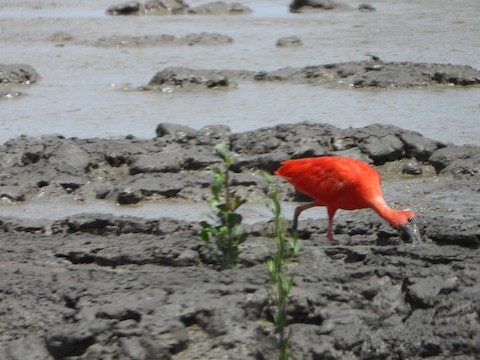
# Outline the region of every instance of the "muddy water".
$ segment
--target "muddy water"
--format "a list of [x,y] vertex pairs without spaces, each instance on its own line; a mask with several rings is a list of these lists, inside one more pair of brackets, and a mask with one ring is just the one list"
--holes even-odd
[[[209,219],[209,210],[206,203],[196,203],[167,200],[163,200],[160,202],[152,202],[135,206],[120,206],[107,201],[93,200],[79,202],[72,198],[49,198],[51,199],[34,201],[27,203],[19,203],[15,204],[4,202],[0,202],[0,217],[12,217],[22,219],[34,219],[52,221],[77,214],[85,213],[112,214],[119,216],[132,216],[150,219],[155,219],[167,217],[195,222]],[[247,224],[253,224],[262,221],[268,221],[272,216],[269,210],[264,206],[258,203],[250,202],[241,207],[238,212],[243,216],[243,222]],[[319,210],[306,215],[302,218],[326,219],[326,212],[323,208]],[[285,216],[290,219],[293,215],[295,205],[286,203],[281,206]],[[48,213],[44,210],[48,207]]]
[[[19,89],[27,94],[21,98],[0,101],[0,143],[19,135],[63,134],[68,137],[114,137],[129,134],[149,138],[153,137],[156,124],[163,121],[185,124],[197,128],[209,124],[227,124],[236,132],[280,123],[306,121],[332,123],[340,127],[359,126],[381,122],[416,130],[431,138],[459,144],[478,144],[480,130],[478,115],[480,108],[480,89],[424,89],[387,91],[349,90],[306,85],[240,83],[237,89],[202,93],[164,94],[131,91],[127,90],[147,83],[155,72],[169,66],[261,70],[271,70],[287,66],[301,66],[364,59],[367,53],[373,53],[388,61],[398,60],[465,64],[480,68],[480,55],[478,21],[480,13],[480,3],[475,0],[465,1],[459,6],[447,0],[439,0],[433,5],[427,2],[389,0],[375,3],[376,13],[361,13],[351,10],[304,14],[289,14],[286,3],[270,0],[243,2],[254,9],[254,14],[243,16],[154,16],[108,17],[103,13],[112,1],[66,1],[61,2],[3,1],[0,5],[1,48],[0,63],[29,63],[43,76],[40,82],[29,88]],[[235,43],[225,46],[175,46],[132,48],[101,48],[93,45],[99,37],[113,35],[149,35],[170,34],[182,36],[201,31],[218,32],[233,37]],[[279,37],[297,35],[305,44],[299,48],[278,48],[274,45]],[[59,46],[48,39],[56,32],[67,32],[74,39]],[[348,5],[355,9],[361,1],[348,1]],[[198,0],[189,5],[199,5]]]

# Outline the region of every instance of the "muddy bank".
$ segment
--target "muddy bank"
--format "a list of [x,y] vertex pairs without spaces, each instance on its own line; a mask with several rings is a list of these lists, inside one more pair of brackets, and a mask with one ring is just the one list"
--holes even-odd
[[[233,70],[216,70],[194,69],[179,67],[169,67],[157,72],[146,86],[140,86],[139,90],[152,90],[164,92],[198,89],[225,89],[237,87],[241,81],[266,82],[275,82],[332,86],[350,88],[386,89],[399,88],[451,86],[478,86],[480,82],[480,71],[470,66],[462,65],[404,62],[385,62],[374,56],[370,60],[309,66],[298,68],[289,67],[271,71]],[[103,37],[90,45],[104,47],[127,47],[197,45],[206,46],[231,44],[234,40],[228,36],[216,33],[191,33],[184,37],[164,34],[148,36],[117,36]],[[40,77],[32,66],[20,64],[0,65],[0,84],[29,85],[38,81]],[[302,39],[288,37],[278,40],[277,46],[298,46]],[[72,41],[72,37],[65,33],[55,33],[50,40],[59,44]],[[15,92],[0,89],[2,97],[13,97]]]
[[25,64],[0,64],[0,99],[10,99],[15,98],[20,96],[24,93],[13,87],[26,86],[36,83],[40,78],[40,76],[36,70],[32,66]]
[[[267,294],[269,285],[264,263],[265,253],[258,242],[269,243],[267,223],[259,224],[247,229],[251,235],[241,255],[242,269],[218,271],[209,265],[208,255],[198,242],[197,225],[163,218],[152,224],[141,219],[106,217],[90,214],[57,221],[52,234],[13,226],[2,235],[2,318],[0,342],[4,359],[90,359],[109,358],[132,359],[273,359],[271,326],[267,322],[271,315]],[[456,236],[463,233],[478,238],[474,249],[457,245],[443,246],[429,242],[419,247],[392,241],[391,231],[371,216],[358,225],[342,220],[338,222],[336,232],[343,245],[333,247],[325,240],[323,224],[303,222],[303,250],[290,269],[296,280],[290,300],[289,315],[293,334],[292,349],[295,359],[323,358],[398,359],[436,356],[442,360],[453,357],[474,358],[479,350],[479,307],[478,222],[467,221],[454,230]],[[451,231],[450,225],[460,225],[445,218],[428,221],[433,226],[442,224]]]
[[[358,157],[376,166],[384,176],[386,199],[397,208],[411,208],[420,216],[425,241],[420,247],[404,243],[397,233],[370,211],[344,212],[338,215],[334,230],[338,245],[331,245],[326,238],[327,222],[304,218],[300,220],[301,253],[289,269],[296,276],[289,312],[294,359],[330,358],[395,359],[427,357],[446,358],[474,358],[480,350],[480,263],[479,258],[480,230],[478,202],[480,183],[480,148],[444,144],[392,126],[374,125],[357,129],[343,129],[321,124],[287,124],[245,133],[231,133],[226,126],[211,126],[199,130],[165,123],[158,125],[155,139],[67,139],[56,136],[38,138],[20,137],[0,146],[2,202],[26,202],[39,197],[71,196],[78,199],[103,198],[122,204],[153,202],[167,198],[203,201],[209,196],[210,168],[221,165],[211,149],[221,141],[229,143],[235,154],[232,182],[237,193],[250,198],[265,196],[266,189],[256,170],[274,170],[282,159],[331,154]],[[0,309],[3,320],[0,326],[0,358],[10,359],[273,359],[271,313],[267,292],[269,285],[262,243],[270,246],[268,217],[245,227],[250,236],[241,252],[241,269],[217,271],[198,236],[199,223],[166,218],[153,219],[92,213],[75,215],[53,220],[0,218],[1,256]],[[287,202],[298,197],[290,186],[283,183],[280,196]]]
[[181,0],[149,0],[144,3],[133,1],[110,6],[105,12],[109,15],[183,15],[187,14],[196,15],[230,15],[249,14],[253,12],[249,7],[239,3],[227,3],[220,1],[211,2],[197,6],[190,7],[190,5]]
[[157,126],[157,137],[150,139],[139,139],[129,136],[122,139],[66,139],[60,136],[49,136],[37,138],[21,137],[7,142],[0,146],[0,160],[3,165],[0,171],[0,196],[6,201],[28,201],[39,196],[53,196],[63,194],[70,194],[80,200],[97,199],[108,199],[121,204],[130,204],[167,198],[176,198],[198,201],[205,201],[210,196],[211,168],[222,165],[213,152],[213,146],[221,142],[229,143],[235,154],[232,182],[240,193],[250,196],[263,194],[264,190],[258,170],[274,171],[283,159],[314,156],[333,155],[356,157],[376,165],[383,165],[392,176],[429,177],[433,175],[450,175],[460,178],[478,178],[480,158],[478,147],[460,147],[441,143],[424,137],[417,133],[385,125],[373,125],[362,128],[339,129],[332,125],[307,123],[301,124],[288,124],[242,133],[232,133],[227,126],[208,126],[198,130],[185,126],[163,123]]
[[178,46],[213,45],[224,45],[233,43],[233,38],[228,36],[216,33],[208,33],[204,32],[202,33],[194,33],[181,37],[163,34],[164,35],[140,36],[113,36],[100,38],[95,45],[101,47],[133,47],[156,46],[163,46],[167,45]]
[[419,63],[409,62],[384,62],[375,56],[371,60],[320,65],[297,68],[288,67],[272,71],[226,70],[199,70],[177,67],[170,67],[156,73],[146,86],[141,87],[142,90],[174,91],[174,90],[198,88],[225,88],[237,86],[238,82],[244,80],[254,81],[287,82],[298,84],[327,85],[351,88],[379,88],[383,89],[396,88],[426,87],[443,86],[478,86],[480,82],[480,71],[468,66],[445,64]]

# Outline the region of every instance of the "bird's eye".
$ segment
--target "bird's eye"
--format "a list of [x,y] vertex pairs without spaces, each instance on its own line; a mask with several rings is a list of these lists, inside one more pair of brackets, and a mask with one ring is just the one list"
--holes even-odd
[[416,218],[414,217],[410,217],[409,219],[408,217],[408,222],[410,223]]

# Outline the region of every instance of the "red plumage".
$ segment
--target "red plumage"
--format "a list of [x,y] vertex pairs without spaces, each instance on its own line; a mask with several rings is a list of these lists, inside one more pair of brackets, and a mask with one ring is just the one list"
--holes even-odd
[[409,211],[395,210],[388,207],[384,200],[381,188],[381,177],[375,169],[363,161],[351,158],[331,156],[287,160],[281,163],[275,174],[287,180],[299,191],[315,199],[312,203],[297,207],[295,213],[293,227],[296,228],[298,217],[302,211],[314,206],[326,206],[329,218],[328,238],[333,241],[332,228],[332,223],[335,213],[338,209],[351,210],[370,208],[377,212],[380,216],[389,222],[393,227],[398,228],[405,226],[416,215]]

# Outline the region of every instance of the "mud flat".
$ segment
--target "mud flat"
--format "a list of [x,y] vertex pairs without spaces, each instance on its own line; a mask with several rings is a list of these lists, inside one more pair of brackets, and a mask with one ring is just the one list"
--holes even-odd
[[[338,245],[331,245],[326,238],[326,221],[300,219],[301,253],[288,270],[296,276],[289,311],[294,359],[397,359],[425,357],[471,359],[480,352],[480,220],[480,147],[444,144],[413,132],[382,124],[346,130],[323,124],[286,124],[244,133],[233,133],[225,126],[211,126],[199,129],[163,123],[157,126],[156,138],[80,139],[57,136],[15,138],[0,146],[0,197],[5,206],[26,203],[34,199],[73,198],[80,202],[99,198],[123,206],[157,203],[170,199],[199,203],[208,198],[212,167],[221,165],[211,149],[219,142],[229,143],[235,154],[232,182],[236,192],[252,200],[265,195],[266,188],[257,170],[274,170],[282,159],[329,154],[358,157],[376,166],[384,177],[384,191],[388,202],[396,208],[410,208],[420,216],[425,242],[417,247],[402,241],[396,232],[370,211],[340,212],[334,230]],[[259,243],[270,244],[268,217],[246,227],[249,237],[241,255],[241,268],[232,270],[216,270],[198,236],[199,222],[167,218],[156,219],[88,213],[54,219],[1,217],[0,294],[0,359],[274,359],[266,267],[266,255]],[[281,197],[286,203],[299,198],[288,184],[281,183]]]

